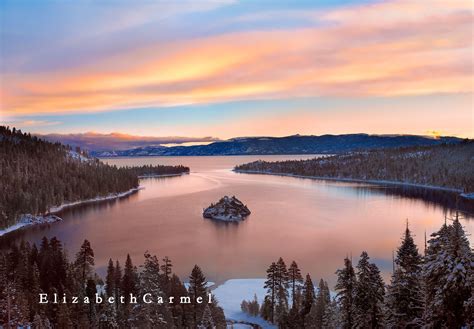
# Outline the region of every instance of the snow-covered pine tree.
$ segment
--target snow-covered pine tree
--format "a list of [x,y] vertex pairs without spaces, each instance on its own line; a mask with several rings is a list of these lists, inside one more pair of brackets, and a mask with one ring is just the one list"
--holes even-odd
[[328,305],[323,316],[323,323],[322,328],[328,329],[332,329],[341,328],[341,324],[339,310],[337,303],[337,301],[334,297]]
[[267,279],[264,284],[264,287],[267,291],[264,302],[262,306],[262,315],[264,318],[272,323],[275,323],[275,309],[278,287],[278,268],[276,263],[274,261],[267,270]]
[[[141,327],[156,328],[167,328],[170,324],[171,315],[164,305],[153,302],[151,303],[146,303],[142,301],[135,307],[134,311],[136,324],[136,325]],[[162,279],[160,272],[160,265],[157,256],[151,255],[148,251],[144,255],[145,259],[140,276],[140,295],[150,294],[150,299],[159,296],[163,296],[163,292],[161,287]]]
[[470,285],[471,289],[471,295],[469,299],[465,302],[464,307],[465,314],[467,314],[466,325],[467,323],[468,328],[474,328],[474,288],[473,290],[474,284],[474,271],[471,271],[469,278]]
[[385,290],[384,283],[379,270],[375,264],[369,262],[369,257],[366,251],[363,251],[357,266],[357,282],[355,286],[354,303],[354,328],[379,328],[383,327],[383,311],[382,313]]
[[320,279],[314,307],[315,309],[315,328],[322,328],[323,324],[323,317],[325,313],[326,309],[331,301],[330,295],[329,288],[326,282],[322,279]]
[[206,306],[204,309],[202,318],[200,324],[196,327],[199,329],[212,329],[216,328],[211,312],[211,311],[208,305],[206,305]]
[[432,234],[432,239],[428,240],[428,245],[425,263],[423,269],[426,288],[426,296],[425,321],[427,325],[435,327],[442,326],[457,328],[465,326],[469,320],[470,314],[465,313],[467,309],[466,305],[469,301],[472,295],[471,276],[474,269],[474,257],[467,238],[457,215],[451,225],[444,224],[438,232]]
[[335,289],[337,292],[337,301],[339,306],[341,319],[341,324],[342,328],[352,328],[354,321],[354,302],[355,288],[357,282],[355,272],[351,260],[345,257],[344,262],[344,268],[336,271],[337,277],[338,275],[337,282]]
[[424,298],[422,288],[421,267],[422,269],[422,258],[419,253],[407,224],[407,226],[400,246],[397,251],[397,255],[395,259],[395,270],[392,275],[391,284],[387,289],[386,302],[386,324],[392,328],[405,328],[408,326],[420,325],[422,320],[424,305]]

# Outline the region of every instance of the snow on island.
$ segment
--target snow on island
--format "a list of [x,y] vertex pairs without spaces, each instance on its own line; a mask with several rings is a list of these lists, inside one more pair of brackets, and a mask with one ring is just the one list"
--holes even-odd
[[222,197],[217,204],[211,204],[208,208],[204,209],[203,214],[204,217],[218,220],[227,221],[238,221],[242,220],[246,217],[251,213],[249,209],[239,200],[234,196],[231,197],[227,196]]

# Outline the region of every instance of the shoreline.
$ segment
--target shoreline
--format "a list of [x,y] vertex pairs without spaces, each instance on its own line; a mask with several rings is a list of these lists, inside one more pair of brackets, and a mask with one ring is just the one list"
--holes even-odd
[[257,174],[279,176],[299,178],[304,178],[316,180],[337,181],[342,182],[365,183],[375,185],[389,185],[403,187],[409,187],[426,189],[442,191],[446,192],[455,193],[466,199],[474,199],[474,193],[463,193],[463,190],[454,188],[445,187],[413,183],[396,181],[380,180],[370,180],[351,178],[344,178],[317,176],[310,176],[300,175],[285,173],[278,173],[257,171],[247,170],[231,170],[237,173],[252,174]]
[[[58,206],[51,207],[48,212],[44,215],[40,215],[34,216],[30,214],[21,214],[19,222],[10,226],[0,230],[0,237],[17,230],[29,226],[57,222],[63,219],[55,215],[55,214],[65,209],[73,207],[84,204],[101,202],[120,199],[135,193],[145,188],[141,186],[138,186],[127,191],[119,193],[115,193],[100,197],[72,202],[62,204]],[[31,217],[35,219],[33,220],[25,221],[25,219]],[[51,220],[54,216],[55,220]],[[21,222],[22,219],[25,222]]]

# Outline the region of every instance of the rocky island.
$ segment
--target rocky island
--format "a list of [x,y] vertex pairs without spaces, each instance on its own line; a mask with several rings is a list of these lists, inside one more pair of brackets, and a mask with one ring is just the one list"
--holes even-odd
[[225,196],[215,204],[211,204],[208,208],[204,209],[203,214],[204,217],[218,220],[227,221],[238,221],[242,220],[246,217],[251,213],[249,209],[239,200],[235,196],[229,197],[230,196]]

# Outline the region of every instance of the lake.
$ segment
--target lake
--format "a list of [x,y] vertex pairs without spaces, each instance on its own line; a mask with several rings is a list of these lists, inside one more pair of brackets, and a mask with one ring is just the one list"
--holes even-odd
[[[234,278],[263,278],[268,265],[282,256],[288,265],[294,259],[305,273],[311,273],[314,282],[323,277],[332,286],[335,282],[335,271],[342,266],[344,257],[350,256],[355,260],[365,249],[387,279],[392,268],[392,253],[398,246],[407,222],[422,253],[425,236],[438,229],[451,212],[450,196],[436,192],[352,183],[263,175],[238,174],[230,171],[235,165],[260,159],[269,161],[292,159],[306,159],[314,156],[213,156],[207,157],[155,157],[103,159],[107,163],[119,166],[151,164],[181,164],[191,167],[191,174],[177,177],[143,179],[140,183],[144,189],[122,200],[82,206],[66,210],[59,214],[65,221],[53,224],[24,228],[5,237],[2,244],[22,239],[38,243],[43,236],[56,237],[63,241],[71,256],[76,252],[84,239],[89,239],[95,252],[96,270],[103,275],[109,258],[118,259],[123,263],[128,252],[136,264],[143,262],[143,252],[148,251],[161,257],[168,256],[172,259],[174,272],[185,279],[195,264],[201,266],[209,281],[220,282]],[[224,223],[202,218],[202,210],[225,195],[234,195],[248,206],[252,213],[247,219],[239,223]],[[474,220],[464,219],[462,222],[468,232],[474,233]]]

